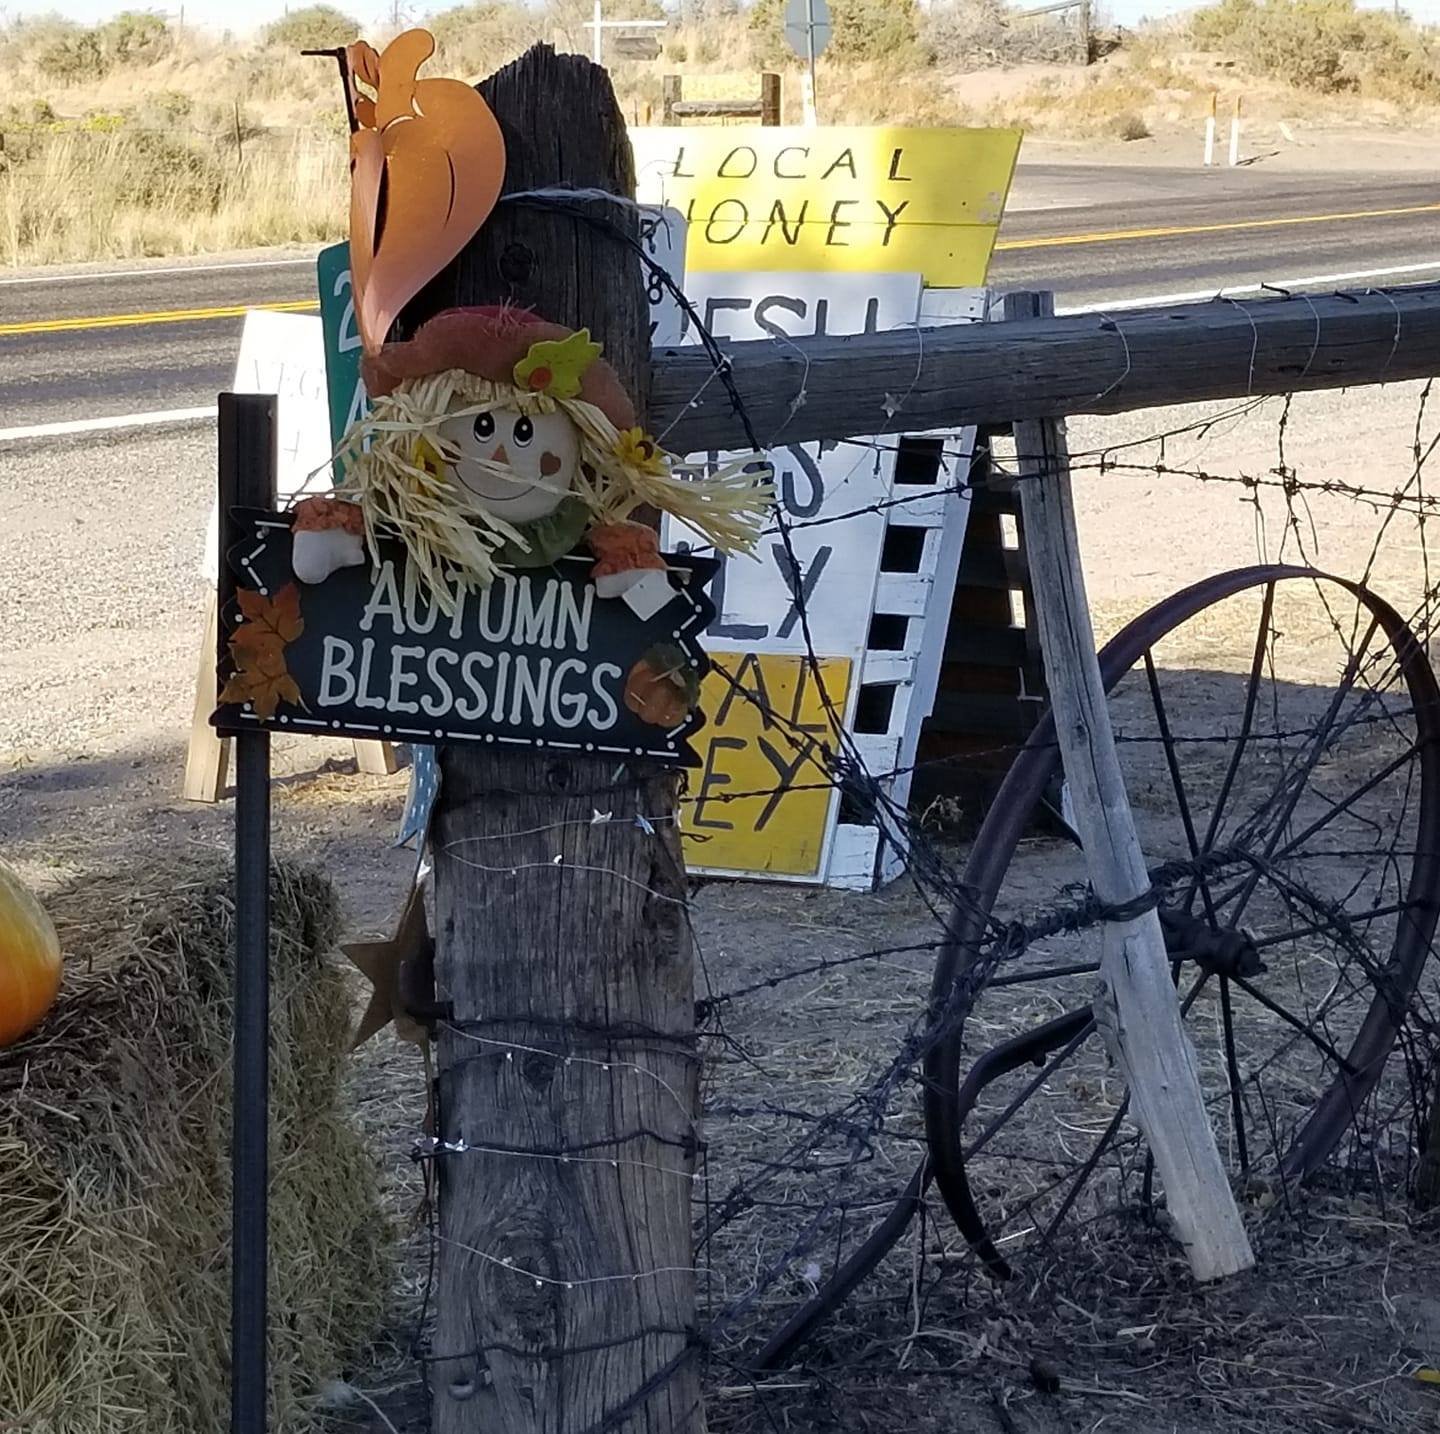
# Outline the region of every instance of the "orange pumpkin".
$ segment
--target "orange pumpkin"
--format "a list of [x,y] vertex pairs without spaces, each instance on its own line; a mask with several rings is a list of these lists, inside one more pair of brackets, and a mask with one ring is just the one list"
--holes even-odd
[[0,1048],[10,1045],[34,1028],[54,1003],[61,983],[62,957],[57,934],[48,914],[10,866],[0,859]]

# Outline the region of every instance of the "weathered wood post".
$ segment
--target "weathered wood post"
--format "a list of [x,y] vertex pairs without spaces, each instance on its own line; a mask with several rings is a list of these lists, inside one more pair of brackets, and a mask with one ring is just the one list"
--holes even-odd
[[[437,1434],[620,1431],[684,1434],[704,1429],[694,1345],[695,1290],[690,1216],[699,1096],[693,1013],[693,968],[673,776],[644,762],[441,748],[442,785],[433,830],[437,910],[436,1000],[451,1007],[438,1029],[439,1182],[438,1273],[431,1381]],[[620,205],[551,199],[502,201],[468,249],[405,312],[406,328],[453,304],[517,303],[565,326],[588,327],[643,408],[648,372],[648,314],[638,257],[617,235],[576,218],[576,210],[632,235],[636,217]],[[607,74],[588,60],[539,46],[479,86],[505,132],[508,194],[562,186],[632,195],[634,162]]]
[[[1255,1262],[1207,1116],[1193,1051],[1182,1023],[1157,910],[1144,908],[1150,882],[1119,764],[1099,667],[1080,557],[1064,428],[1058,420],[1018,422],[1014,428],[1027,547],[1056,732],[1092,887],[1100,900],[1113,907],[1140,906],[1134,917],[1107,921],[1102,926],[1101,990],[1096,999],[1096,1021],[1128,1087],[1132,1111],[1154,1157],[1174,1225],[1199,1280],[1215,1279],[1248,1268]],[[1054,313],[1051,294],[1007,294],[1006,319],[1044,317]]]
[[662,79],[662,124],[668,126],[677,123],[676,107],[682,100],[682,77],[677,74],[666,74]]
[[782,81],[779,73],[767,71],[761,74],[761,107],[760,122],[762,126],[775,127],[782,124]]

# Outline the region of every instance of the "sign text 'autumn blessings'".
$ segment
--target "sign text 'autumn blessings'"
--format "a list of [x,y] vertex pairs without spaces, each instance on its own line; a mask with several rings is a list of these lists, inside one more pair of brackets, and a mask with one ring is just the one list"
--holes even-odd
[[317,585],[296,582],[291,566],[292,535],[286,514],[248,510],[236,514],[229,560],[236,579],[235,599],[222,615],[220,702],[212,722],[222,730],[267,729],[422,742],[469,741],[648,758],[693,765],[697,759],[688,741],[705,720],[692,699],[709,665],[697,640],[715,612],[704,590],[717,566],[714,561],[682,554],[668,559],[670,570],[630,594],[602,599],[589,579],[592,559],[572,555],[551,566],[506,575],[484,591],[455,590],[453,612],[406,588],[403,546],[385,541],[378,563],[340,569]]

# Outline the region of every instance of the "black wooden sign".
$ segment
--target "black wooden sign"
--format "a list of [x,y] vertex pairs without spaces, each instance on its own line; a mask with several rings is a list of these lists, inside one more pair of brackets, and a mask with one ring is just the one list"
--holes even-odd
[[387,740],[472,742],[699,764],[688,740],[704,723],[696,698],[708,664],[698,639],[715,614],[705,588],[717,569],[716,561],[686,554],[667,556],[670,572],[652,574],[635,593],[602,599],[588,576],[594,559],[581,555],[506,576],[483,591],[455,590],[455,612],[405,590],[405,548],[394,540],[379,544],[379,563],[339,569],[317,584],[300,583],[293,574],[291,519],[286,513],[238,509],[228,529],[241,537],[227,552],[235,593],[222,612],[219,705],[211,720],[223,732],[266,729]]

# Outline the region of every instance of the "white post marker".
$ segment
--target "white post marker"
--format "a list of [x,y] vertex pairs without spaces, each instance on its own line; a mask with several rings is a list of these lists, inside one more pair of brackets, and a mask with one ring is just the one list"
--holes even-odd
[[1206,120],[1203,164],[1207,167],[1213,167],[1217,126],[1217,110],[1218,92],[1212,91],[1208,116]]
[[603,63],[603,36],[606,29],[621,29],[625,30],[665,28],[670,23],[666,20],[646,20],[640,19],[606,20],[603,15],[603,0],[594,0],[592,20],[585,22],[583,28],[592,29],[592,60],[598,65]]
[[828,0],[787,0],[785,12],[784,29],[787,42],[795,53],[808,62],[804,85],[804,123],[808,128],[818,125],[816,73],[816,61],[829,42],[832,31]]
[[1240,154],[1241,98],[1237,96],[1235,100],[1231,124],[1229,154],[1229,166],[1234,167],[1239,164]]

